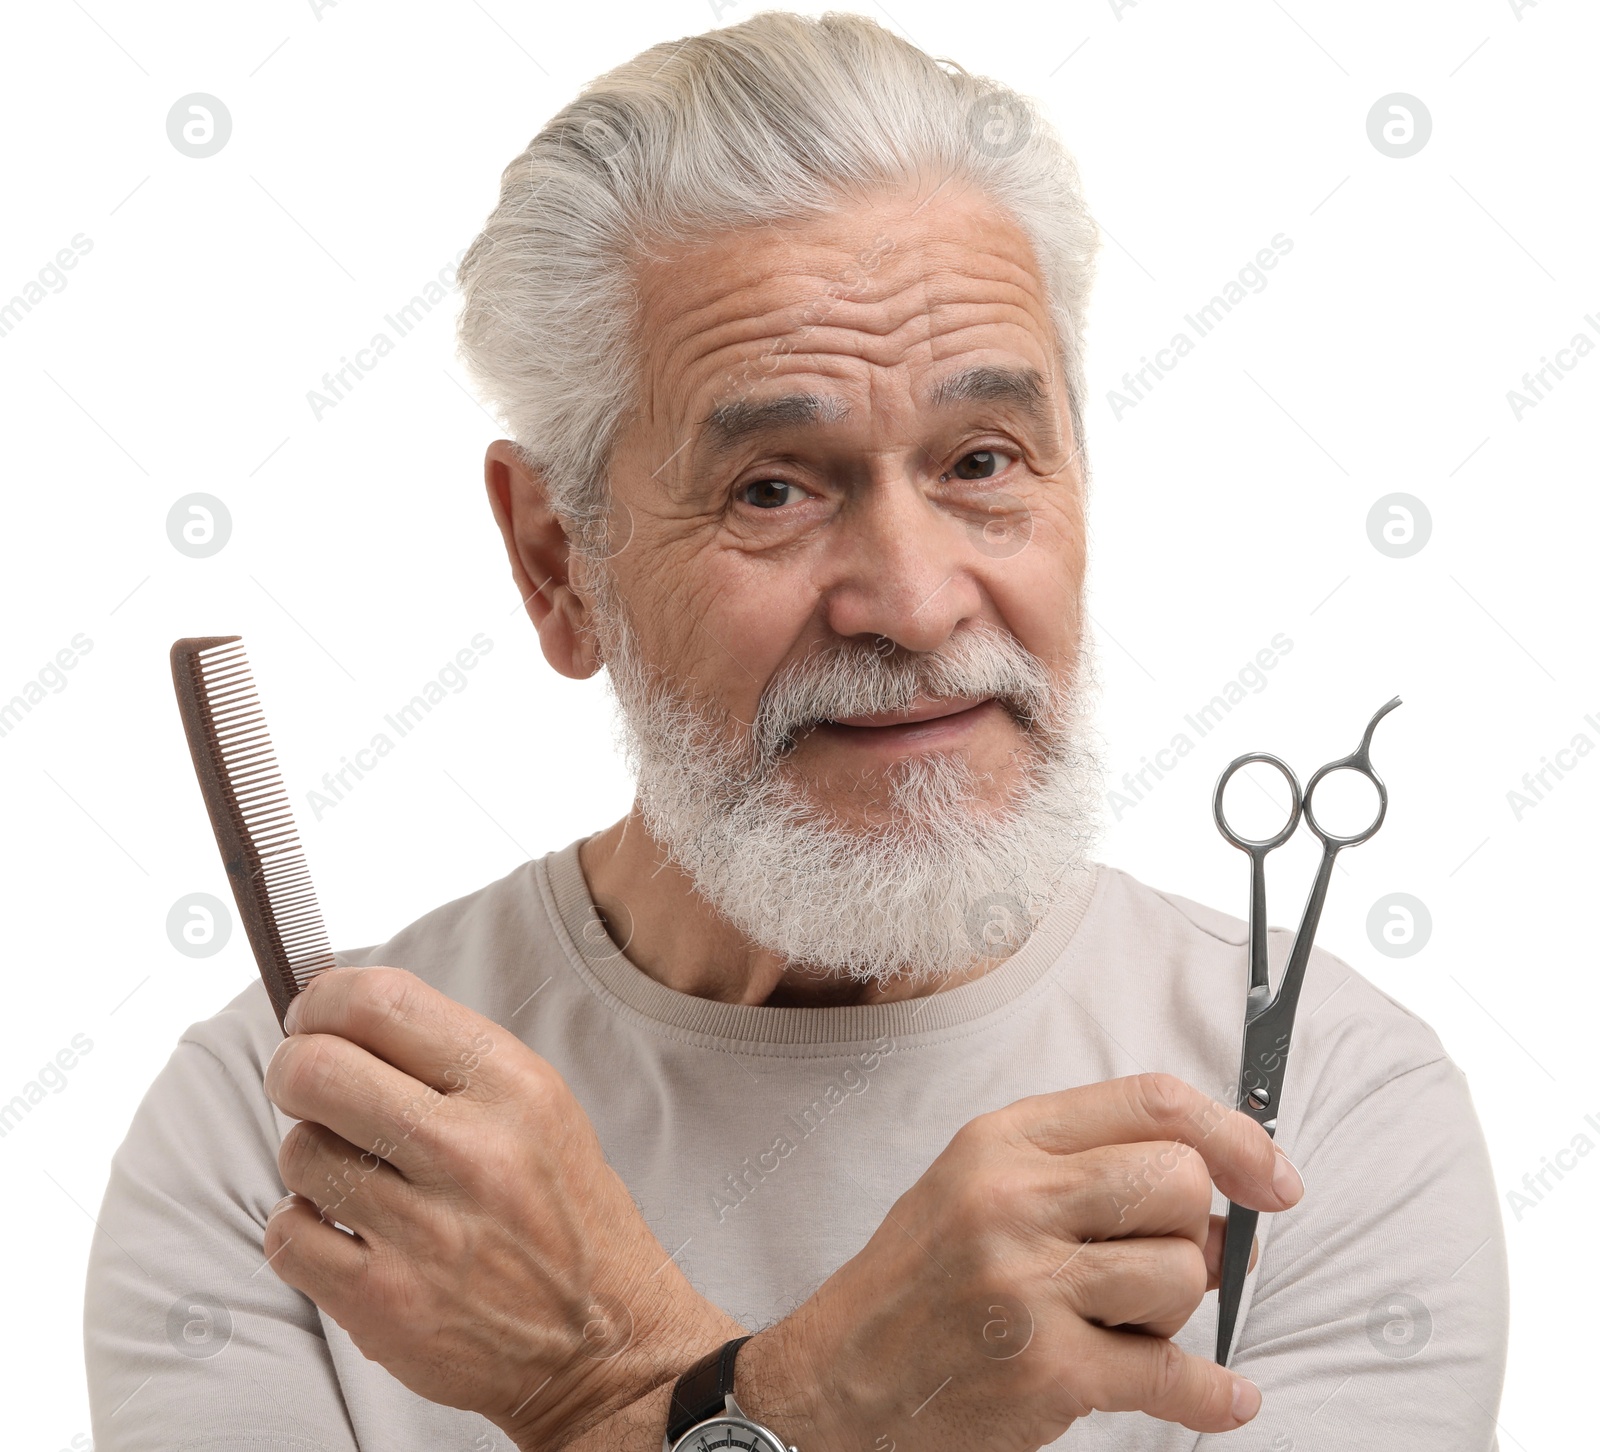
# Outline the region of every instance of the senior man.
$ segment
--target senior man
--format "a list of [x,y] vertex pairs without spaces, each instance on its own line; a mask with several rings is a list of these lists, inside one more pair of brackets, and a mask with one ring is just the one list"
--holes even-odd
[[[644,53],[589,87],[506,169],[500,202],[463,265],[463,353],[515,436],[488,448],[487,493],[546,660],[565,677],[609,673],[638,790],[625,819],[440,908],[313,982],[281,1037],[259,983],[183,1035],[117,1154],[90,1266],[85,1335],[99,1452],[719,1447],[774,1452],[1248,1448],[1494,1448],[1507,1312],[1503,1239],[1484,1146],[1464,1081],[1429,1028],[1326,953],[1313,955],[1278,1142],[1229,1107],[1246,981],[1243,924],[1091,860],[1096,774],[1087,745],[1082,327],[1095,235],[1068,154],[1024,100],[857,17],[769,15]],[[1231,1370],[1210,1360],[1224,1199],[1264,1210]]]

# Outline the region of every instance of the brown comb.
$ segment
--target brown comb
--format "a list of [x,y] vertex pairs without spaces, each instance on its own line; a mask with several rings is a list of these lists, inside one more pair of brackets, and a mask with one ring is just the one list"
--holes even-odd
[[281,1028],[290,1001],[315,974],[335,964],[246,657],[238,636],[179,639],[170,649],[171,666],[179,708],[201,790],[240,916]]

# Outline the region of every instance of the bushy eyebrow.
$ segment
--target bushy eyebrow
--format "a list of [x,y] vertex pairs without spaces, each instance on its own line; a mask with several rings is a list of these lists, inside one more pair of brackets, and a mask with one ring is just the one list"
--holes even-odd
[[845,400],[832,395],[797,393],[759,401],[736,399],[716,404],[703,422],[704,444],[713,454],[726,452],[751,434],[813,424],[843,422],[851,412]]
[[1045,421],[1050,417],[1044,380],[1037,370],[1030,367],[1015,368],[993,365],[977,365],[942,379],[927,396],[926,406],[932,409],[942,409],[960,401],[998,401],[1011,403]]
[[[850,404],[835,395],[796,393],[763,400],[733,399],[715,404],[702,423],[702,444],[712,454],[726,453],[743,440],[763,432],[842,422],[850,418]],[[1043,376],[1035,368],[977,364],[940,380],[924,397],[924,407],[938,412],[964,402],[1002,402],[1014,406],[1030,418],[1048,439],[1056,441],[1057,423]]]

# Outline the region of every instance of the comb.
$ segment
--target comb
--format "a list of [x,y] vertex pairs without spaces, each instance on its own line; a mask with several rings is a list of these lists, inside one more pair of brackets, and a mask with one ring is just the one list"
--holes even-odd
[[245,653],[238,636],[183,638],[174,643],[169,654],[179,709],[201,791],[238,910],[281,1029],[289,1003],[317,973],[335,964]]

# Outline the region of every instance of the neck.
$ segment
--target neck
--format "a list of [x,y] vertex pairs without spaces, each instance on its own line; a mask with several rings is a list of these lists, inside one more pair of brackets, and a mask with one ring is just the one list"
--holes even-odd
[[1005,960],[998,958],[979,959],[960,973],[927,982],[907,978],[856,980],[808,965],[797,965],[751,943],[708,904],[646,829],[636,806],[624,819],[580,844],[579,861],[590,893],[610,936],[632,964],[665,987],[696,997],[736,1004],[817,1007],[885,1002],[928,995],[982,977]]

